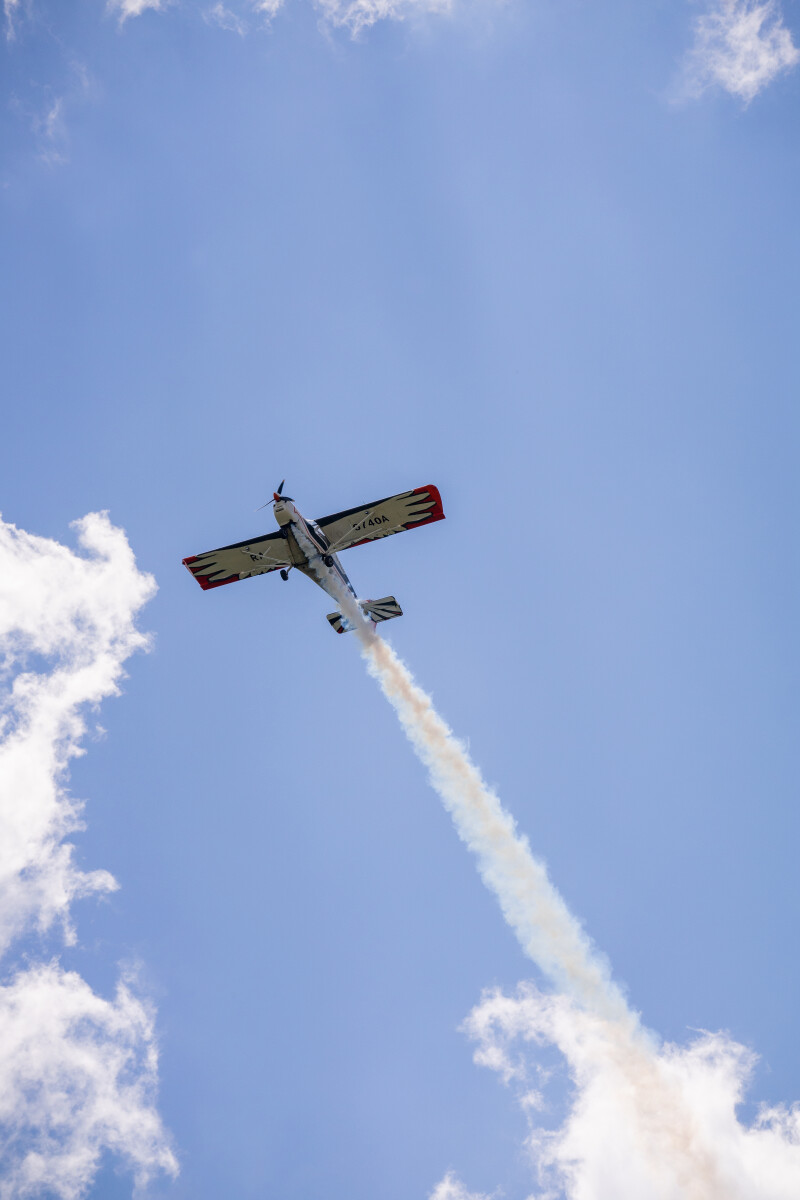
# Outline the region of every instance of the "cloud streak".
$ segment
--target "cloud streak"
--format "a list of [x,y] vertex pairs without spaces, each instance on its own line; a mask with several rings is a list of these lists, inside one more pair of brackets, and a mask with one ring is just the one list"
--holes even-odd
[[449,16],[453,12],[453,0],[317,0],[317,6],[325,19],[331,26],[347,28],[354,36],[382,20],[402,21],[414,16],[432,15]]
[[130,18],[139,16],[147,10],[162,11],[166,5],[166,0],[108,0],[107,6],[108,12],[117,13],[120,25],[124,24]]
[[775,0],[715,0],[713,6],[694,23],[695,42],[687,61],[687,92],[696,97],[710,87],[717,86],[748,103],[778,76],[797,65],[800,54],[783,22],[782,14]]
[[234,12],[221,3],[217,3],[204,12],[204,18],[207,24],[213,24],[226,31],[233,32],[243,38],[247,31],[246,23]]
[[[401,21],[424,14],[450,15],[453,10],[453,0],[316,0],[316,6],[329,26],[348,29],[354,37],[381,20]],[[216,25],[222,29],[244,35],[247,31],[247,21],[238,12],[219,1],[203,11],[203,18],[207,23]],[[131,18],[142,15],[147,10],[162,11],[166,8],[168,0],[108,0],[107,9],[117,14],[121,25]],[[284,0],[249,0],[248,8],[268,25],[284,6]],[[19,0],[3,0],[8,5],[15,5]]]
[[16,34],[16,18],[19,10],[20,0],[3,0],[3,10],[6,27],[6,37],[8,41],[12,41]]
[[5,1148],[0,1200],[48,1190],[64,1200],[79,1200],[90,1184],[104,1150],[120,1155],[142,1182],[157,1170],[176,1171],[176,1162],[154,1104],[157,1056],[151,1012],[124,980],[112,1001],[97,997],[77,974],[64,971],[57,961],[31,964],[30,948],[23,968],[8,967],[11,950],[24,937],[57,931],[68,944],[76,940],[69,907],[76,898],[113,890],[117,883],[107,871],[79,869],[67,837],[82,827],[82,805],[67,792],[68,769],[87,730],[85,711],[118,692],[126,658],[148,644],[133,622],[138,611],[156,590],[152,577],[139,571],[123,531],[113,527],[105,514],[92,514],[76,524],[81,554],[0,521],[0,948],[6,973],[0,988],[0,1139]]

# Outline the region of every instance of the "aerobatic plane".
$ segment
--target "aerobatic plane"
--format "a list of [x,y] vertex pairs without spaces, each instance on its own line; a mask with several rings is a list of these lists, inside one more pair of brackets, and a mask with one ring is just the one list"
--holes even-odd
[[[271,500],[279,528],[276,532],[182,559],[184,564],[205,590],[278,570],[283,580],[288,580],[290,571],[294,569],[309,577],[337,601],[343,586],[360,606],[367,619],[376,623],[404,615],[393,595],[377,600],[360,600],[337,558],[340,551],[443,519],[444,515],[439,490],[433,485],[427,485],[362,506],[342,511],[313,521],[303,517],[290,497],[283,495],[284,480]],[[354,625],[339,611],[327,615],[327,619],[338,633],[349,631]]]

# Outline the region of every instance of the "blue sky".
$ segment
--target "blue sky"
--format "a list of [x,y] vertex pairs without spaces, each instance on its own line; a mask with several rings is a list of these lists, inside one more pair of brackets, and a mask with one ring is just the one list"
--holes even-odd
[[[302,511],[313,517],[433,481],[441,489],[447,521],[342,556],[363,595],[396,594],[406,614],[387,633],[516,818],[650,1029],[683,1046],[700,1030],[723,1030],[761,1055],[743,1113],[798,1099],[797,840],[797,472],[798,78],[792,68],[793,7],[755,28],[758,5],[523,4],[393,8],[353,39],[347,9],[290,3],[270,19],[249,6],[121,6],[8,2],[3,72],[0,252],[6,406],[1,453],[4,521],[74,547],[73,519],[105,508],[160,589],[136,620],[154,647],[128,660],[122,694],[89,718],[107,730],[72,767],[70,791],[86,801],[86,830],[71,836],[81,868],[110,870],[120,890],[74,903],[77,944],[24,931],[4,958],[5,981],[24,961],[58,961],[109,997],[124,964],[139,963],[139,991],[153,1004],[160,1055],[158,1107],[181,1169],[149,1184],[152,1197],[427,1197],[450,1169],[472,1193],[538,1197],[516,1090],[473,1062],[473,1043],[459,1027],[486,988],[542,979],[523,955],[349,639],[333,637],[319,589],[273,576],[203,594],[179,564],[182,557],[271,528],[271,512],[253,513],[283,477]],[[562,1059],[545,1044],[536,1053],[554,1071],[540,1123],[555,1128],[570,1104]],[[130,1196],[131,1177],[109,1152],[84,1195]],[[763,41],[755,82],[730,50],[730,29]]]

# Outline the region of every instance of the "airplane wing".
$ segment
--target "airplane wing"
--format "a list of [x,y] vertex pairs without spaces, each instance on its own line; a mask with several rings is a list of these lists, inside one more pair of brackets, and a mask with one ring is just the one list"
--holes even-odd
[[247,542],[241,542],[186,558],[182,561],[205,590],[243,579],[292,566],[287,540],[278,531]]
[[362,506],[321,518],[316,522],[330,542],[330,552],[334,553],[409,529],[443,519],[444,515],[439,491],[433,484],[421,487]]

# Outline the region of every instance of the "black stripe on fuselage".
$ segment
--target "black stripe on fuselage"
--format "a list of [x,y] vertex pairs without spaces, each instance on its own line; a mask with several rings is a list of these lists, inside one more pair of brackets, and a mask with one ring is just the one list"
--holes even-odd
[[323,552],[330,546],[329,540],[322,530],[315,525],[302,518],[305,531],[314,544]]
[[325,534],[314,525],[310,524],[307,520],[298,514],[290,523],[289,528],[295,524],[311,542],[314,547],[322,553],[326,551],[330,543]]
[[342,581],[352,593],[355,597],[356,593],[352,585],[337,558],[334,554],[333,559],[333,567],[338,573]]
[[[319,558],[323,559],[330,543],[325,534],[315,526],[310,525],[307,521],[298,514],[298,518],[293,520],[287,527],[290,531],[293,525],[297,525],[319,551]],[[323,562],[325,569],[335,571],[343,583],[355,598],[356,592],[335,554],[330,556],[332,563],[331,567],[327,567]],[[290,544],[296,545],[301,554],[305,554],[293,533]],[[304,564],[297,564],[305,566],[309,565],[306,557]]]

